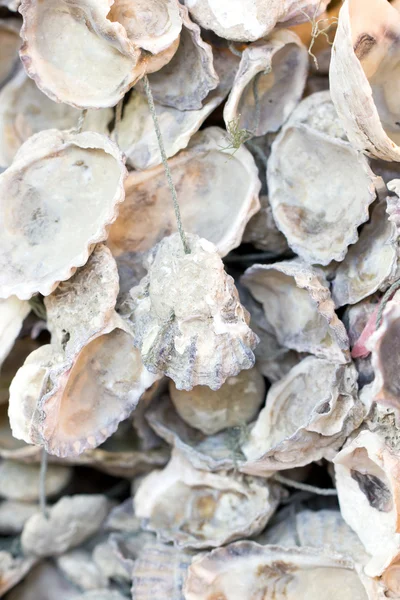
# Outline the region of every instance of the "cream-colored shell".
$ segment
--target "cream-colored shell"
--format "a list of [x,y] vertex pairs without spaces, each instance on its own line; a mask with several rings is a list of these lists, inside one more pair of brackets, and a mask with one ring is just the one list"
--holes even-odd
[[279,503],[280,487],[257,478],[235,477],[222,474],[216,474],[194,469],[181,453],[174,449],[170,463],[163,471],[154,471],[141,482],[134,498],[135,514],[144,520],[145,527],[156,532],[162,541],[173,541],[178,547],[198,549],[218,546],[240,538],[254,535],[263,529]]
[[249,315],[241,304],[232,278],[225,273],[224,266],[213,243],[192,234],[187,235],[190,252],[186,255],[178,233],[164,239],[155,247],[149,260],[149,272],[139,285],[131,290],[131,313],[130,318],[136,347],[140,349],[144,365],[153,373],[164,374],[173,379],[178,389],[190,390],[196,385],[206,385],[215,390],[220,388],[228,377],[237,375],[241,370],[253,367],[255,361],[253,351],[258,339],[248,326]]
[[0,88],[8,81],[18,67],[19,61],[18,51],[21,43],[21,40],[19,35],[20,27],[20,22],[16,19],[0,19],[0,43],[1,47],[0,64]]
[[254,265],[247,269],[241,280],[257,301],[263,305],[265,318],[280,344],[299,352],[307,352],[332,361],[343,363],[349,360],[348,337],[343,324],[336,315],[328,286],[322,271],[310,267],[298,259],[268,265]]
[[[68,105],[54,102],[41,92],[32,79],[28,77],[24,70],[20,69],[17,73],[4,87],[0,92],[0,166],[6,167],[10,165],[16,153],[22,144],[31,136],[41,131],[52,128],[62,130],[76,127],[81,113],[76,109]],[[107,126],[111,122],[113,114],[110,108],[95,110],[89,110],[83,124],[83,130],[107,134],[108,130]]]
[[[228,151],[229,141],[224,131],[216,127],[211,127],[194,135],[186,151],[181,152],[168,162],[176,186],[184,230],[196,234],[215,244],[221,256],[225,256],[231,250],[240,244],[246,223],[260,208],[258,196],[261,186],[256,165],[249,151],[242,146],[231,159]],[[177,230],[175,214],[168,187],[165,183],[165,168],[161,165],[142,172],[131,171],[125,183],[126,200],[121,207],[119,217],[111,228],[108,243],[115,257],[128,252],[141,252],[148,251],[166,235],[173,233]]]
[[47,295],[53,291],[60,281],[67,279],[72,275],[76,268],[85,264],[95,243],[103,241],[107,236],[107,228],[116,218],[119,204],[124,200],[124,180],[126,172],[122,155],[116,145],[106,136],[91,132],[75,133],[66,131],[48,130],[32,136],[19,149],[12,164],[0,177],[0,190],[3,231],[0,244],[1,255],[0,270],[0,297],[5,298],[15,294],[22,299],[27,299],[37,292]]
[[300,100],[305,86],[308,68],[308,56],[306,48],[296,34],[288,30],[276,30],[266,40],[250,45],[243,51],[241,61],[229,96],[224,108],[224,118],[227,128],[231,122],[237,122],[240,128],[251,132],[255,136],[260,136],[270,132],[277,132]]
[[22,327],[23,321],[30,311],[29,303],[14,296],[12,296],[7,299],[0,299],[0,367],[11,350],[18,335]]
[[187,0],[183,1],[188,8],[194,20],[200,24],[203,28],[212,30],[220,37],[231,40],[244,41],[254,41],[264,37],[272,31],[278,22],[289,26],[306,21],[311,17],[316,17],[323,12],[330,0]]
[[354,148],[373,157],[389,161],[400,161],[400,135],[399,120],[400,112],[397,101],[397,88],[399,51],[398,40],[400,33],[400,13],[386,0],[345,0],[339,14],[339,20],[333,48],[330,69],[330,86],[332,98],[348,137]]
[[255,475],[264,475],[270,471],[299,467],[324,458],[332,459],[351,432],[360,425],[365,415],[364,408],[358,399],[357,391],[357,372],[353,365],[339,365],[313,357],[308,357],[295,366],[282,380],[272,385],[267,395],[265,408],[261,412],[250,434],[249,438],[241,447],[248,461],[241,467],[241,471]]
[[289,246],[307,262],[327,265],[333,260],[342,261],[349,245],[354,243],[358,237],[357,228],[368,219],[368,207],[375,198],[375,178],[365,157],[357,152],[347,140],[330,98],[329,91],[314,93],[302,101],[292,114],[273,144],[267,166],[267,177],[270,203],[276,224],[287,238]]

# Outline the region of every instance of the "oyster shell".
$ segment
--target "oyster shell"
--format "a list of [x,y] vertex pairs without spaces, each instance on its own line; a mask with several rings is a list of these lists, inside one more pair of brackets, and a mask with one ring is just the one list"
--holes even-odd
[[379,576],[393,561],[400,552],[400,547],[398,529],[399,507],[398,480],[398,448],[388,446],[379,434],[367,430],[363,431],[338,453],[334,460],[335,468],[335,476],[342,516],[349,525],[358,535],[366,550],[372,557],[365,567],[365,573],[371,577]]
[[306,21],[312,16],[316,17],[325,10],[329,0],[289,0],[284,0],[277,2],[270,0],[233,0],[184,0],[184,4],[187,6],[192,17],[203,28],[212,30],[220,37],[231,40],[244,41],[254,41],[264,37],[270,33],[278,23],[289,26]]
[[146,528],[156,531],[162,541],[173,541],[178,547],[198,549],[218,546],[242,537],[254,535],[262,530],[278,505],[281,488],[264,480],[244,477],[236,479],[227,475],[210,473],[194,469],[179,451],[173,450],[171,461],[163,471],[156,471],[147,476],[140,484],[134,499],[135,512],[138,517],[143,518]]
[[65,577],[80,589],[85,590],[98,590],[108,587],[108,578],[101,571],[91,557],[90,553],[86,550],[80,549],[76,549],[68,552],[57,557],[56,564]]
[[20,28],[20,22],[16,19],[0,19],[0,44],[1,48],[0,67],[0,88],[4,85],[13,74],[18,66],[19,60],[18,52],[21,42],[19,34]]
[[[7,600],[53,600],[58,597],[61,600],[76,600],[80,595],[75,586],[64,578],[55,566],[49,561],[43,561],[36,565],[20,584],[16,586],[7,596]],[[30,561],[38,559],[29,558]]]
[[250,243],[259,249],[269,252],[273,258],[290,252],[285,236],[279,230],[276,225],[272,214],[272,210],[267,195],[261,194],[259,197],[261,208],[248,222],[244,232],[242,241]]
[[[20,147],[30,136],[44,130],[53,128],[63,130],[74,128],[77,124],[80,113],[74,108],[65,104],[55,103],[39,90],[32,79],[27,76],[24,70],[20,69],[16,75],[8,82],[0,92],[0,133],[1,137],[0,152],[0,166],[6,167],[10,165],[16,153]],[[83,124],[83,130],[108,134],[108,125],[112,119],[113,114],[111,109],[106,108],[98,110],[89,110]]]
[[301,98],[305,86],[308,68],[308,57],[307,50],[296,34],[288,30],[274,31],[266,40],[248,46],[243,52],[239,68],[236,74],[232,89],[224,108],[224,119],[227,126],[232,122],[237,122],[240,128],[251,132],[255,136],[260,136],[270,132],[275,132],[279,130]]
[[[17,500],[27,502],[37,501],[39,498],[39,484],[40,466],[34,465],[22,464],[12,460],[3,460],[0,464],[0,496],[10,500]],[[68,484],[72,476],[72,468],[62,465],[50,465],[47,470],[46,483],[46,494],[51,497],[59,494]]]
[[389,216],[389,221],[395,225],[400,234],[400,179],[394,179],[389,181],[387,185],[388,189],[394,194],[387,197],[387,212]]
[[318,92],[304,99],[293,112],[273,144],[267,166],[267,177],[270,203],[276,224],[286,237],[289,245],[306,262],[327,265],[333,260],[342,261],[349,246],[358,239],[357,227],[368,219],[368,207],[375,198],[375,178],[365,157],[359,154],[347,140],[330,98],[329,92]]
[[[38,560],[33,557],[26,557],[20,556],[14,557],[11,552],[4,550],[0,550],[0,593],[2,598],[6,592],[12,588],[28,574]],[[8,598],[16,598],[11,593]]]
[[328,285],[322,272],[307,265],[298,259],[268,265],[254,265],[246,270],[241,280],[244,286],[248,288],[256,300],[262,303],[266,320],[281,345],[298,351],[312,353],[319,357],[342,363],[349,361],[348,339],[346,330],[334,311],[334,305],[329,292]]
[[23,321],[30,311],[31,310],[28,302],[21,300],[14,296],[12,296],[7,299],[0,299],[0,368],[12,348],[16,339],[22,328]]
[[397,104],[397,89],[396,84],[399,55],[400,13],[385,0],[370,0],[367,5],[361,0],[345,0],[339,14],[339,20],[333,48],[330,69],[330,87],[333,102],[350,141],[354,148],[373,157],[389,161],[400,161],[400,150],[397,144],[400,140],[399,117],[400,113]]
[[118,204],[124,200],[123,181],[126,173],[122,156],[116,145],[103,135],[91,132],[76,133],[47,130],[33,136],[21,146],[12,164],[0,177],[0,194],[3,199],[2,209],[4,228],[1,245],[0,296],[4,298],[14,294],[24,300],[39,292],[46,296],[56,287],[60,280],[68,279],[76,268],[85,264],[94,244],[105,239],[107,235],[107,228],[116,218]]
[[109,509],[109,503],[105,496],[93,494],[86,495],[65,496],[49,509],[49,515],[47,519],[41,512],[34,515],[25,523],[21,538],[22,547],[25,554],[41,557],[59,555],[80,544],[96,533],[102,524]]
[[[225,133],[220,128],[212,127],[194,135],[187,149],[168,162],[179,198],[183,225],[186,231],[202,236],[217,246],[219,253],[223,256],[240,244],[245,225],[260,207],[258,196],[260,185],[256,166],[250,153],[245,148],[241,147],[229,161],[226,147],[229,143]],[[128,252],[142,252],[147,251],[164,237],[177,230],[174,210],[165,181],[164,167],[161,165],[143,172],[131,172],[125,182],[126,200],[121,207],[119,217],[111,228],[108,243],[113,253],[118,258]],[[232,198],[229,204],[224,200],[228,197]]]
[[354,304],[371,295],[378,290],[384,290],[396,279],[399,253],[398,244],[399,233],[394,223],[390,222],[386,213],[386,202],[379,202],[372,210],[371,221],[363,227],[358,241],[350,247],[342,263],[337,267],[332,285],[332,296],[337,308],[346,304]]
[[241,446],[248,462],[241,466],[241,471],[255,475],[262,475],[266,472],[297,467],[325,458],[332,459],[351,432],[360,425],[364,417],[364,409],[357,396],[357,372],[353,365],[339,365],[314,357],[308,357],[295,366],[282,380],[272,385],[267,395],[265,408],[261,412],[251,432],[248,440]]
[[213,243],[191,234],[187,237],[191,253],[186,255],[178,233],[162,240],[153,250],[149,265],[149,272],[139,285],[131,290],[133,332],[135,344],[140,350],[144,364],[152,372],[165,374],[173,379],[177,388],[189,390],[196,385],[207,385],[216,391],[228,377],[237,375],[241,370],[253,367],[255,358],[252,350],[257,343],[257,338],[248,327],[249,313],[241,306],[232,278],[225,273],[223,264]]
[[38,505],[24,501],[14,500],[5,500],[0,503],[0,535],[12,535],[19,534],[22,532],[25,522],[34,514],[38,511]]
[[172,401],[179,416],[187,423],[207,435],[211,435],[227,428],[238,426],[251,421],[256,415],[265,397],[265,384],[263,378],[256,368],[241,371],[236,377],[231,377],[216,391],[212,391],[206,386],[196,386],[190,391],[178,390],[171,380],[169,387],[169,391]]
[[304,548],[284,549],[278,546],[262,546],[252,541],[241,541],[199,556],[188,569],[188,575],[184,588],[184,600],[207,600],[212,598],[228,600],[240,600],[244,598],[275,598],[279,600],[295,600],[315,598],[333,599],[338,597],[336,592],[340,589],[340,600],[369,600],[360,578],[354,570],[352,562],[336,554],[323,554],[320,549]]
[[121,594],[117,590],[112,590],[106,589],[108,590],[94,590],[86,592],[83,594],[76,597],[76,600],[126,600],[126,596]]

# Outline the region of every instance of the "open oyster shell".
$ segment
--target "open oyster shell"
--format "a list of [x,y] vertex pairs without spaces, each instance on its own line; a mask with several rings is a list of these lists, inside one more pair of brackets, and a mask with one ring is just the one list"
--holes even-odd
[[104,240],[107,235],[107,228],[116,218],[118,204],[124,200],[123,182],[126,172],[122,156],[116,145],[103,135],[91,132],[76,133],[47,130],[33,136],[21,146],[12,164],[0,177],[0,190],[4,229],[1,242],[0,297],[4,298],[14,294],[24,300],[39,292],[46,296],[56,287],[60,280],[68,279],[76,268],[85,264],[94,244]]
[[109,509],[109,503],[105,496],[93,494],[86,495],[65,496],[49,509],[48,519],[40,511],[31,517],[25,524],[21,538],[22,547],[25,554],[41,557],[59,555],[80,544],[98,531],[104,520]]
[[263,305],[265,317],[278,341],[282,345],[300,352],[309,352],[319,357],[342,363],[349,361],[348,337],[343,324],[336,315],[326,280],[322,272],[307,265],[298,259],[268,265],[255,264],[247,270],[241,279],[244,286],[248,288],[256,300]]
[[333,458],[350,433],[360,425],[364,417],[364,409],[357,396],[357,372],[353,365],[339,365],[314,357],[307,357],[296,366],[280,381],[272,385],[267,395],[265,408],[261,412],[251,432],[248,440],[241,447],[248,461],[241,467],[241,471],[255,475],[262,475],[269,471],[298,467],[323,458]]
[[358,239],[357,227],[368,219],[368,207],[375,198],[374,176],[365,157],[359,154],[347,140],[330,98],[329,92],[318,92],[304,99],[294,111],[273,144],[267,166],[267,175],[270,204],[276,224],[287,238],[289,246],[307,262],[327,265],[333,260],[342,260],[347,252],[347,247]]
[[398,244],[399,233],[394,223],[389,221],[386,211],[386,201],[380,201],[372,210],[371,221],[363,227],[358,241],[350,247],[342,263],[337,267],[332,285],[332,296],[337,308],[346,304],[354,304],[371,295],[379,289],[384,290],[396,279],[398,264],[399,249]]
[[[22,464],[12,460],[3,460],[0,464],[0,496],[10,500],[18,500],[26,502],[38,501],[39,497],[40,466],[34,465]],[[46,494],[50,497],[57,495],[64,489],[69,482],[72,476],[72,469],[64,465],[50,465],[47,470],[46,485]]]
[[389,161],[400,161],[400,150],[398,145],[400,141],[399,119],[400,113],[397,100],[397,74],[399,55],[400,13],[386,0],[370,0],[367,4],[362,0],[345,0],[339,14],[339,20],[333,48],[330,69],[330,86],[332,99],[348,137],[354,148],[373,157]]
[[163,541],[173,541],[178,547],[199,549],[217,546],[242,537],[254,535],[263,529],[279,503],[280,487],[257,478],[235,478],[194,469],[181,453],[174,449],[170,463],[163,471],[153,472],[142,481],[134,498],[135,513],[144,520],[146,528],[154,530]]
[[188,576],[184,588],[184,600],[208,600],[213,597],[228,600],[240,600],[244,598],[276,598],[276,600],[295,600],[317,598],[335,599],[340,589],[340,600],[369,600],[360,578],[353,567],[353,563],[337,554],[322,553],[320,549],[304,548],[285,549],[278,546],[263,546],[251,541],[241,541],[199,556],[188,569]]
[[30,307],[28,302],[21,300],[14,296],[12,296],[7,299],[0,299],[0,367],[11,350],[18,335],[22,327],[23,321],[30,311]]
[[[258,198],[260,187],[257,168],[251,155],[244,147],[240,148],[230,160],[227,148],[229,144],[226,134],[219,128],[211,127],[195,135],[186,149],[168,162],[180,201],[180,210],[185,231],[197,234],[215,244],[221,257],[240,244],[246,222],[257,212],[260,206]],[[170,193],[165,183],[164,167],[162,165],[142,172],[131,172],[127,178],[125,187],[126,199],[121,207],[119,217],[111,228],[108,243],[115,257],[128,252],[143,252],[149,250],[165,236],[175,232],[177,228],[173,204],[170,198]],[[230,197],[230,202],[226,202],[226,197]]]
[[[0,166],[6,167],[10,165],[16,153],[22,144],[31,136],[41,131],[53,128],[61,130],[77,127],[79,116],[78,110],[68,105],[54,102],[39,90],[32,79],[27,76],[24,70],[20,69],[17,73],[0,92]],[[112,119],[112,109],[105,108],[98,110],[89,110],[83,124],[83,130],[107,134],[108,130],[107,126]]]
[[234,0],[234,3],[230,0],[184,0],[184,4],[188,7],[190,13],[194,20],[200,24],[203,28],[212,30],[220,37],[231,40],[244,41],[254,41],[266,36],[273,30],[277,23],[284,24],[288,26],[307,21],[309,17],[317,16],[323,12],[330,0],[289,0],[283,0],[279,2],[272,0]]
[[224,108],[224,119],[226,124],[237,122],[240,128],[251,132],[255,136],[260,136],[270,132],[278,131],[301,98],[306,80],[308,68],[308,57],[307,50],[296,34],[288,30],[278,30],[273,33],[265,40],[249,46],[243,51],[241,61],[229,96]]

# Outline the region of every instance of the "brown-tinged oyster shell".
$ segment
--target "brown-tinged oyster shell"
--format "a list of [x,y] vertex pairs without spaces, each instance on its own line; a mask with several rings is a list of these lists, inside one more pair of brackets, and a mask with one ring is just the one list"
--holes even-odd
[[[10,500],[17,500],[27,502],[37,501],[39,498],[39,483],[40,467],[36,465],[19,463],[13,460],[3,460],[0,464],[0,496]],[[69,482],[72,476],[72,469],[64,465],[50,465],[47,470],[46,483],[46,494],[51,497],[59,494],[66,486]]]
[[6,299],[0,299],[0,367],[11,350],[18,335],[22,327],[23,321],[30,311],[31,309],[29,303],[14,296],[12,296]]
[[375,198],[375,178],[365,157],[359,154],[347,140],[330,98],[329,92],[318,92],[304,99],[294,111],[273,144],[267,166],[267,177],[270,203],[276,224],[287,238],[289,246],[307,262],[327,265],[333,260],[343,260],[348,246],[358,239],[357,227],[368,219],[368,207]]
[[171,461],[163,471],[154,471],[141,482],[134,498],[135,513],[144,520],[146,528],[156,531],[162,541],[173,541],[178,547],[198,549],[218,546],[242,537],[254,535],[263,529],[279,503],[280,487],[261,479],[244,477],[236,478],[227,475],[211,473],[194,469],[179,451],[173,450]]
[[0,65],[0,88],[9,80],[18,66],[19,61],[18,52],[21,42],[19,34],[20,28],[20,22],[16,19],[0,19],[0,44],[1,48]]
[[289,0],[282,0],[278,2],[271,0],[184,0],[184,4],[188,7],[190,13],[194,20],[199,23],[201,27],[212,30],[220,37],[231,40],[244,41],[254,41],[266,36],[273,30],[277,23],[289,26],[307,21],[311,17],[315,17],[322,13],[330,0]]
[[352,561],[343,558],[340,554],[322,553],[320,549],[304,548],[285,549],[278,546],[264,546],[251,541],[241,541],[199,556],[188,569],[188,575],[184,588],[184,600],[210,600],[211,598],[229,600],[272,598],[279,600],[309,600],[314,597],[329,600],[339,599],[337,593],[340,589],[340,600],[369,600],[358,574],[354,570]]
[[398,530],[399,510],[399,476],[398,441],[392,440],[390,445],[376,432],[365,430],[350,442],[334,459],[336,482],[342,516],[359,537],[367,551],[372,557],[365,567],[366,575],[373,577],[380,576],[400,553],[400,547]]
[[[34,566],[37,561],[37,559],[33,557],[13,556],[12,552],[5,550],[0,550],[0,594],[2,598],[6,592],[12,588],[27,575]],[[6,597],[8,598],[15,598],[12,593]]]
[[190,425],[208,435],[212,435],[224,429],[241,425],[250,421],[255,417],[265,397],[265,384],[263,378],[256,368],[242,371],[236,376],[228,378],[218,391],[212,391],[206,386],[196,386],[190,391],[178,390],[171,380],[169,387],[169,391],[172,401],[179,416]]
[[196,385],[207,385],[212,389],[218,389],[228,377],[237,375],[241,370],[253,367],[255,359],[252,350],[257,343],[257,338],[248,326],[249,315],[240,303],[232,278],[225,273],[223,264],[213,244],[192,234],[187,236],[190,252],[186,255],[179,234],[175,234],[162,240],[153,250],[149,263],[149,272],[139,285],[131,290],[132,322],[135,344],[140,350],[144,364],[151,372],[163,373],[173,379],[177,388],[189,390]]
[[[32,569],[22,582],[17,585],[7,596],[7,600],[55,600],[56,598],[60,600],[77,600],[80,594],[76,587],[62,576],[58,569],[49,561],[42,561]],[[38,559],[29,558],[30,561]]]
[[389,161],[400,161],[400,150],[398,146],[400,139],[399,118],[400,114],[397,101],[397,87],[399,51],[400,13],[385,0],[369,0],[368,4],[362,0],[345,0],[339,14],[339,20],[333,48],[330,69],[330,87],[333,102],[350,141],[354,148],[373,157]]
[[133,347],[133,339],[122,319],[113,311],[118,291],[118,277],[115,261],[106,247],[98,245],[86,265],[67,282],[63,283],[46,301],[49,328],[52,334],[52,343],[41,347],[30,355],[11,383],[9,415],[14,436],[29,443],[43,445],[49,453],[64,456],[80,454],[85,450],[99,445],[116,430],[119,423],[129,416],[145,389],[153,383],[155,377],[147,372],[141,361],[139,352]]
[[[53,128],[61,130],[73,128],[77,126],[79,115],[78,110],[68,105],[54,102],[39,90],[32,79],[27,76],[24,70],[20,69],[16,75],[8,82],[0,92],[0,133],[1,137],[0,150],[0,166],[6,167],[10,165],[16,153],[22,144],[31,136],[41,131]],[[89,110],[83,124],[83,130],[107,134],[108,130],[107,126],[112,119],[112,109],[106,108],[98,110]]]
[[108,587],[108,578],[101,571],[91,557],[90,552],[84,549],[76,549],[68,552],[57,557],[56,564],[65,577],[80,589],[85,590],[98,590]]
[[250,434],[249,438],[241,447],[248,461],[241,467],[241,471],[255,475],[262,475],[266,472],[297,467],[325,458],[333,458],[350,433],[360,425],[364,417],[364,409],[357,396],[357,372],[353,365],[339,365],[326,360],[308,356],[297,365],[280,381],[272,385],[268,392],[265,407],[261,412]]
[[300,352],[309,352],[319,357],[342,363],[349,361],[348,338],[343,324],[336,315],[326,280],[322,272],[307,265],[298,259],[268,265],[254,265],[247,270],[241,279],[243,285],[248,288],[256,300],[262,303],[266,319],[278,341],[282,345]]
[[39,512],[31,517],[25,524],[21,538],[22,547],[25,554],[41,557],[59,555],[80,544],[96,533],[102,524],[109,509],[109,503],[105,496],[93,494],[87,495],[64,496],[48,510],[48,518]]
[[399,233],[394,223],[390,222],[386,213],[386,201],[380,201],[372,210],[371,220],[363,228],[357,242],[350,247],[342,263],[337,267],[332,285],[332,296],[337,308],[346,304],[354,304],[371,295],[376,291],[386,289],[396,278],[397,274],[399,249],[398,244]]
[[19,534],[22,532],[25,522],[34,514],[38,511],[38,505],[24,501],[18,500],[5,500],[0,503],[0,535],[12,535]]
[[76,268],[85,264],[94,244],[104,240],[107,235],[107,228],[116,218],[119,203],[124,199],[123,183],[126,171],[121,153],[117,147],[108,137],[92,132],[77,133],[48,130],[33,136],[23,144],[17,153],[12,164],[0,177],[0,194],[3,199],[3,231],[1,249],[0,297],[4,298],[14,294],[24,300],[39,292],[46,296],[57,286],[58,282],[69,278]]
[[[260,185],[257,168],[250,153],[242,146],[229,161],[228,140],[226,134],[220,128],[212,127],[196,134],[187,148],[168,162],[179,198],[183,225],[186,231],[197,234],[215,244],[221,257],[240,244],[245,225],[260,207],[258,196]],[[177,228],[173,205],[168,188],[165,184],[164,166],[160,166],[141,172],[131,172],[125,182],[126,200],[121,207],[119,217],[111,228],[108,243],[115,257],[128,252],[143,252],[148,250],[165,236],[175,232]],[[228,196],[231,202],[225,201]]]
[[240,128],[251,132],[255,136],[260,136],[270,132],[276,132],[286,120],[301,98],[306,80],[308,68],[308,57],[307,50],[296,34],[288,30],[276,30],[266,40],[250,45],[243,51],[241,61],[229,96],[224,108],[224,119],[226,124],[237,122]]

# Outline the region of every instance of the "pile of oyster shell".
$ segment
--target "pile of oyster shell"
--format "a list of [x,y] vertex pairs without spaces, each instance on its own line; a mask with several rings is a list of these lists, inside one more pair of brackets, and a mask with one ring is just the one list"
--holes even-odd
[[[377,600],[400,598],[400,4],[399,0],[221,0],[0,0],[0,597],[10,600]],[[162,142],[179,203],[183,232],[179,230],[160,150]]]

